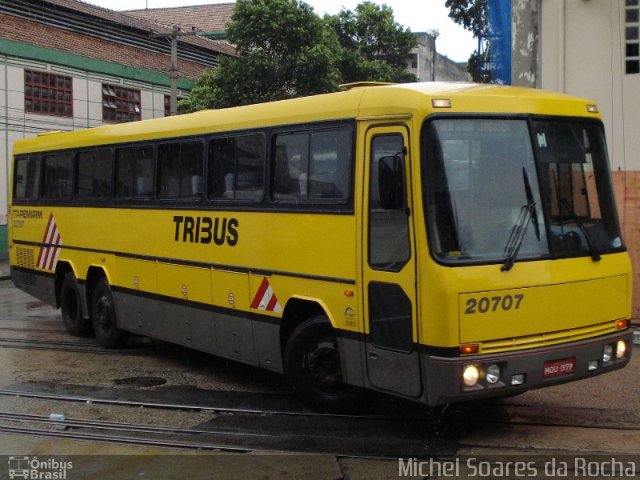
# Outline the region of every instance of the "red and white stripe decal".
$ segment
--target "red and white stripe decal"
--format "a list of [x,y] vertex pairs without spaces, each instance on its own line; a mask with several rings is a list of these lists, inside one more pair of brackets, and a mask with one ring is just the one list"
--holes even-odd
[[61,237],[52,213],[50,215],[42,242],[44,244],[40,249],[36,267],[46,270],[53,271],[60,255],[60,247],[62,243]]
[[251,309],[261,310],[269,312],[279,313],[283,310],[267,278],[265,276],[250,306]]

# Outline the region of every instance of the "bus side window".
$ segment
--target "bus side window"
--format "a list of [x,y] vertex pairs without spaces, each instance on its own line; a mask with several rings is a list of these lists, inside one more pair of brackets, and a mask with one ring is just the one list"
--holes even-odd
[[151,198],[153,191],[153,148],[148,146],[143,147],[131,147],[121,148],[116,151],[116,196],[122,198]]
[[264,170],[265,144],[263,135],[249,135],[244,136],[214,139],[209,143],[208,174],[208,185],[209,199],[214,200],[258,201],[262,200],[264,189]]
[[113,168],[112,157],[112,153],[110,149],[94,149],[87,151],[79,152],[77,159],[77,170],[76,193],[78,198],[93,199],[107,199],[111,197],[112,187],[112,174]]
[[309,136],[307,133],[299,134],[288,134],[277,134],[275,142],[275,157],[273,161],[273,169],[272,190],[274,200],[297,200],[307,198],[308,190],[308,164]]
[[333,129],[313,133],[311,140],[311,150],[309,172],[309,197],[313,199],[346,199],[348,193],[351,174],[352,134],[350,129]]
[[235,184],[235,157],[236,145],[235,138],[213,139],[209,145],[209,151],[208,186],[209,198],[213,200],[222,199],[230,199],[234,198]]
[[276,136],[272,169],[272,196],[275,201],[302,201],[322,203],[328,201],[345,201],[349,196],[352,171],[352,129],[342,128],[321,129],[312,132],[282,133]]
[[245,200],[258,201],[262,199],[264,192],[265,147],[264,137],[261,135],[251,135],[237,138],[236,183],[236,199]]
[[43,195],[45,198],[58,199],[67,199],[71,197],[72,191],[72,174],[73,174],[71,154],[67,153],[48,155],[44,157],[44,162]]
[[41,163],[40,158],[33,156],[29,157],[20,157],[15,160],[14,177],[14,199],[34,199],[38,197],[40,185],[41,169]]
[[203,167],[203,157],[202,144],[198,142],[179,142],[162,144],[158,147],[158,197],[165,199],[198,199],[202,193],[201,182]]

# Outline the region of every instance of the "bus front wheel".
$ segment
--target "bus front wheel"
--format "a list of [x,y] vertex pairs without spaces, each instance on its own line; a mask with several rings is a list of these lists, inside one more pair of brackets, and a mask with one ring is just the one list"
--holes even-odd
[[99,345],[108,348],[114,348],[124,344],[128,336],[127,332],[119,328],[116,315],[116,311],[112,293],[108,283],[103,277],[98,281],[93,290],[91,298],[91,316],[96,339]]
[[326,315],[320,315],[307,320],[296,327],[287,341],[284,358],[285,373],[288,381],[299,396],[309,405],[317,410],[338,413],[346,413],[358,411],[362,406],[365,391],[343,383],[341,360],[335,333]]
[[73,273],[69,271],[64,275],[60,290],[60,306],[64,325],[68,333],[74,336],[87,336],[92,334],[92,326],[90,321],[84,318],[82,313],[81,294],[79,286]]

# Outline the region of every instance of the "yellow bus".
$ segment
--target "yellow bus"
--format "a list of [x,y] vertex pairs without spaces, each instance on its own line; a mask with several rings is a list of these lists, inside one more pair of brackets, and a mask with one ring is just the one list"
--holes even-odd
[[284,373],[296,392],[314,408],[339,411],[354,409],[368,389],[383,392],[433,406],[474,399],[504,396],[602,374],[625,366],[631,355],[631,272],[616,213],[603,127],[596,105],[587,100],[538,90],[470,84],[421,83],[356,87],[344,92],[63,133],[53,132],[16,142],[13,153],[10,223],[10,272],[17,287],[61,309],[66,329],[73,335],[94,334],[100,346],[116,347],[132,332]]

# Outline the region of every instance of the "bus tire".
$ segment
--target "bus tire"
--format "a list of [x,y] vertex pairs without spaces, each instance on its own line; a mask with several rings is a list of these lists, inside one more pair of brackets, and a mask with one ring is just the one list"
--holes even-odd
[[70,271],[64,275],[60,290],[60,305],[63,322],[68,333],[74,336],[88,336],[92,334],[92,326],[90,320],[84,318],[82,310],[81,292],[76,279],[73,273]]
[[317,410],[338,413],[348,413],[358,411],[362,406],[364,398],[364,390],[343,383],[341,363],[337,340],[333,329],[326,315],[318,315],[303,322],[294,329],[286,344],[284,359],[284,366],[285,374],[289,383],[296,392],[308,405]]
[[102,346],[108,348],[113,348],[121,346],[127,341],[128,333],[118,327],[115,305],[112,293],[109,285],[105,278],[101,278],[94,287],[91,298],[91,318],[97,343]]

